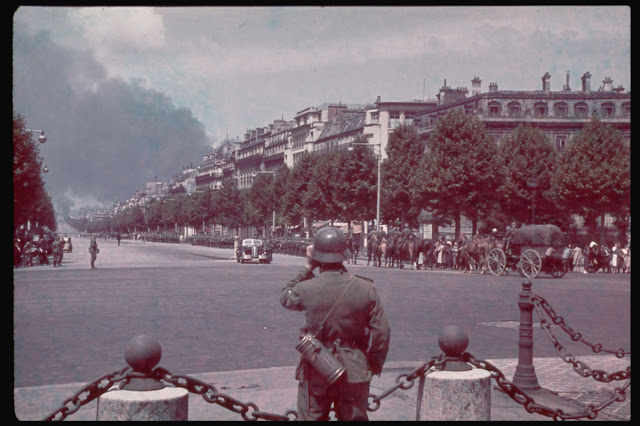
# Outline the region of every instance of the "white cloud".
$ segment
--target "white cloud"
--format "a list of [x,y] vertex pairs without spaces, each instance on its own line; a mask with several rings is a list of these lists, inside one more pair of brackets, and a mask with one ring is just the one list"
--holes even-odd
[[166,38],[163,17],[155,12],[153,8],[143,7],[89,7],[87,8],[71,8],[69,14],[70,24],[79,26],[83,33],[85,45],[93,49],[96,56],[112,74],[116,70],[120,72],[127,67],[128,57],[142,53],[148,56],[149,50],[154,51],[164,47]]

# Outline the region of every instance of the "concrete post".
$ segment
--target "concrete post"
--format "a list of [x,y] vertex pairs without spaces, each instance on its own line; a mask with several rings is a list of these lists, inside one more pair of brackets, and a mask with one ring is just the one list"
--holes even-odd
[[523,391],[530,390],[539,390],[540,388],[533,364],[533,328],[532,313],[534,306],[530,301],[532,283],[528,279],[522,283],[522,289],[518,303],[521,312],[520,317],[519,352],[519,359],[513,379],[513,383]]
[[130,340],[125,351],[125,358],[127,362],[133,369],[131,376],[121,389],[110,390],[99,397],[97,405],[97,421],[188,421],[188,390],[181,388],[165,387],[164,383],[147,375],[158,363],[161,357],[161,349],[159,343],[153,338],[143,335],[139,335]]
[[188,421],[188,390],[181,388],[165,388],[160,390],[150,391],[138,391],[120,390],[108,391],[99,397],[97,409],[97,421]]
[[423,396],[420,408],[420,420],[449,421],[489,421],[491,417],[491,376],[488,371],[481,369],[474,369],[471,365],[459,359],[468,346],[468,335],[458,326],[446,326],[442,331],[439,337],[439,344],[446,356],[447,361],[443,370],[430,372],[425,376]]

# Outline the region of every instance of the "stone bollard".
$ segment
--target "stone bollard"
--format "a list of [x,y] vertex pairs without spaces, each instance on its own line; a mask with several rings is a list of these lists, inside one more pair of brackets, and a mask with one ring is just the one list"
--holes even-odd
[[159,343],[154,339],[145,335],[139,335],[130,340],[125,351],[125,358],[128,364],[133,368],[132,377],[121,389],[111,390],[100,396],[98,400],[97,421],[188,421],[188,390],[181,388],[175,388],[167,387],[160,381],[148,376],[149,372],[157,365],[161,357],[161,349]]
[[440,347],[448,359],[443,369],[431,372],[426,375],[424,381],[424,387],[420,410],[420,420],[445,421],[489,421],[491,417],[491,375],[487,370],[477,369],[459,359],[468,346],[468,335],[458,326],[448,326],[443,328],[438,340]]

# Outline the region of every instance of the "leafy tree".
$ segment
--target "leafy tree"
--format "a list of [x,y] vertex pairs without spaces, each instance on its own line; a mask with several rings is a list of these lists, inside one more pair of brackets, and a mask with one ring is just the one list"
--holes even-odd
[[[309,221],[314,209],[313,203],[307,195],[312,177],[316,158],[311,153],[305,152],[291,170],[287,183],[287,189],[283,199],[283,203],[285,214],[285,220],[289,223],[294,224],[299,223],[305,216]],[[308,226],[311,227],[310,221]]]
[[[568,223],[568,215],[562,215],[556,205],[551,183],[556,167],[558,152],[545,132],[534,127],[519,125],[512,133],[502,138],[499,144],[499,151],[505,167],[505,175],[499,192],[501,196],[501,206],[504,213],[509,220],[514,220],[518,223],[529,223],[532,219],[532,209],[535,201],[536,223],[553,223],[558,225]],[[536,189],[530,186],[535,181]]]
[[267,229],[269,228],[268,224],[272,221],[272,215],[275,208],[274,187],[274,175],[263,173],[259,173],[255,178],[251,187],[248,191],[243,214],[244,221],[246,225]]
[[222,187],[218,190],[214,192],[211,202],[212,211],[212,215],[214,222],[222,225],[230,229],[237,228],[242,225],[243,203],[243,197],[233,178],[228,178],[223,181]]
[[13,116],[13,186],[14,230],[30,221],[56,230],[55,214],[50,195],[46,192],[42,174],[42,162],[37,144],[32,138],[31,132],[26,131],[26,120],[14,111]]
[[455,236],[460,234],[461,214],[471,219],[475,225],[499,199],[497,195],[503,172],[501,158],[498,153],[497,145],[487,133],[482,122],[474,116],[470,116],[459,110],[452,110],[439,120],[428,141],[428,150],[421,158],[419,166],[411,178],[412,198],[416,206],[431,210],[438,216],[452,219],[455,223]]
[[337,151],[333,151],[323,155],[313,155],[314,160],[311,172],[311,179],[305,192],[302,198],[304,204],[307,208],[308,213],[307,216],[316,219],[325,219],[333,221],[337,218],[340,210],[335,200],[338,170],[339,166],[338,161],[341,154]]
[[[587,125],[572,137],[568,145],[559,157],[557,170],[554,176],[553,184],[559,203],[572,213],[581,215],[594,234],[596,230],[596,218],[603,218],[606,212],[625,217],[630,213],[630,144],[616,128],[601,121],[594,116]],[[604,227],[601,227],[601,242],[604,242]]]
[[145,228],[144,214],[140,206],[136,205],[128,208],[125,211],[125,215],[127,228],[135,231],[140,230]]
[[190,193],[182,199],[181,214],[183,223],[196,229],[202,226],[203,222],[207,220],[209,212],[210,198],[211,197],[210,190],[202,192],[196,192]]
[[163,224],[162,219],[162,201],[154,198],[150,202],[144,213],[145,217],[145,221],[147,225],[150,230],[158,230],[161,225]]
[[165,198],[162,202],[161,215],[162,219],[162,223],[165,229],[174,230],[176,226],[181,224],[180,211],[180,201],[177,196],[173,196],[173,198]]
[[417,168],[424,153],[425,144],[418,134],[416,128],[412,126],[400,125],[390,134],[388,143],[386,148],[387,158],[382,165],[382,195],[384,202],[384,210],[381,214],[386,222],[396,223],[400,222],[402,229],[406,226],[417,227],[417,219],[421,209],[413,207],[411,192],[411,178]]
[[[378,161],[370,148],[360,145],[353,145],[353,152],[343,151],[340,157],[337,179],[335,180],[337,184],[336,188],[337,192],[334,198],[341,210],[340,218],[346,221],[350,227],[351,222],[358,219],[371,220],[376,217],[377,185],[377,167]],[[360,136],[353,143],[367,143],[366,136]]]
[[290,170],[286,164],[283,164],[275,173],[273,195],[276,202],[275,204],[276,208],[276,223],[285,226],[285,233],[287,223],[285,219],[284,203],[282,201],[286,193],[287,187],[287,183],[290,174]]

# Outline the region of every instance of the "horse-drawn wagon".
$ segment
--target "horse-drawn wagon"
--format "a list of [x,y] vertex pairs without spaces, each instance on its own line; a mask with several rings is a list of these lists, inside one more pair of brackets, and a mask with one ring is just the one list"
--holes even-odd
[[527,278],[535,278],[542,272],[550,274],[554,277],[559,278],[565,275],[565,271],[562,260],[562,251],[565,245],[564,235],[558,226],[547,224],[542,225],[527,225],[515,230],[510,241],[506,241],[503,247],[492,248],[487,254],[487,267],[492,274],[498,276],[506,273],[510,270],[517,271]]

